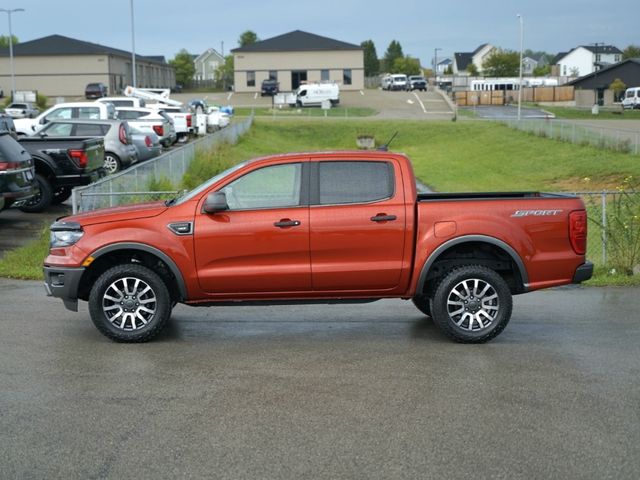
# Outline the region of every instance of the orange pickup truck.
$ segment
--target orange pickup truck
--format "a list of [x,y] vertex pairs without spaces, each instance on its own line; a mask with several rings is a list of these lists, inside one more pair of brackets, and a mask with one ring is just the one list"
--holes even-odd
[[524,192],[500,193],[418,194],[411,163],[404,155],[379,151],[347,151],[277,155],[238,164],[184,195],[169,201],[98,210],[64,218],[52,224],[50,253],[44,267],[47,294],[61,298],[68,309],[77,311],[78,299],[88,301],[91,320],[104,335],[119,342],[147,342],[163,328],[177,303],[199,306],[288,303],[368,302],[384,298],[409,299],[455,341],[470,343],[484,342],[497,336],[506,326],[512,314],[512,295],[539,289],[584,281],[592,276],[593,265],[585,260],[587,219],[583,201],[575,196]]

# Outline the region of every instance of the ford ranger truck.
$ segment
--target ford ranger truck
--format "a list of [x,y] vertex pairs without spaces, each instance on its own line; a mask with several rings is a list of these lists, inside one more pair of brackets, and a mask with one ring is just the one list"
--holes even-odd
[[579,282],[591,278],[593,265],[585,259],[587,219],[583,201],[575,196],[526,192],[504,193],[418,194],[411,164],[405,155],[378,151],[347,151],[275,155],[242,163],[214,177],[193,190],[173,200],[105,209],[63,218],[52,225],[50,253],[44,261],[45,284],[48,295],[61,298],[67,308],[77,312],[79,300],[87,301],[91,319],[100,332],[113,340],[123,342],[147,342],[165,326],[176,303],[199,306],[287,303],[361,303],[387,298],[408,299],[454,341],[469,343],[485,342],[497,336],[506,326],[512,314],[512,295]]

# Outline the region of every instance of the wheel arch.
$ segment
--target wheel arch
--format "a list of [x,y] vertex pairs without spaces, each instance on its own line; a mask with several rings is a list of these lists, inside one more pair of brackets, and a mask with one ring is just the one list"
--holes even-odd
[[[529,282],[527,270],[520,256],[515,249],[505,242],[497,238],[483,235],[468,235],[449,240],[438,247],[430,254],[422,268],[417,285],[416,292],[424,292],[429,278],[434,278],[434,267],[436,267],[439,261],[443,261],[449,255],[454,254],[464,248],[474,248],[480,246],[486,247],[487,251],[496,253],[501,252],[511,261],[514,267],[514,284],[512,288],[513,293],[523,293],[527,291]],[[477,263],[472,258],[468,258],[468,263]]]
[[141,263],[154,270],[167,282],[169,290],[178,301],[187,299],[187,289],[182,273],[174,261],[167,254],[156,248],[145,244],[132,242],[122,242],[113,244],[100,248],[91,254],[93,261],[86,269],[80,282],[81,289],[78,293],[78,298],[87,299],[95,278],[117,262],[128,263]]

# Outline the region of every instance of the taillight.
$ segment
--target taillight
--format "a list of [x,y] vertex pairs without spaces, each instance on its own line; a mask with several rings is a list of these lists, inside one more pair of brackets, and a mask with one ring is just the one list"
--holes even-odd
[[76,150],[70,149],[72,150],[68,150],[68,152],[71,158],[76,161],[79,167],[84,168],[88,165],[88,157],[86,151],[82,150]]
[[127,133],[124,127],[125,126],[121,124],[119,128],[119,140],[122,144],[126,145],[128,144]]
[[21,168],[21,164],[18,162],[0,162],[0,171],[5,171],[17,169]]
[[162,125],[154,125],[153,128],[154,132],[159,136],[162,137],[164,134],[164,130]]
[[587,216],[585,210],[571,212],[569,216],[569,236],[572,247],[576,254],[584,255],[586,251],[587,237]]
[[153,145],[151,138],[147,135],[146,137],[145,135],[145,145],[149,148],[151,148]]
[[186,119],[187,123],[187,127],[189,127],[189,129],[192,125],[192,118],[191,114],[187,114]]

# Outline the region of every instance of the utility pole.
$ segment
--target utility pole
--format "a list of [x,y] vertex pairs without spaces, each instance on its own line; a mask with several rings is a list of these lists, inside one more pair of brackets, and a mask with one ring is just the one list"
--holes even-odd
[[597,74],[599,69],[598,64],[599,60],[598,59],[598,46],[605,46],[604,42],[594,42],[594,60],[593,64],[594,70],[594,104],[599,105],[598,93]]
[[521,119],[521,111],[522,95],[523,73],[523,51],[524,27],[523,16],[520,14],[516,14],[519,19],[520,27],[520,54],[519,77],[518,99],[517,120],[520,121]]
[[441,48],[435,48],[434,51],[434,79],[436,87],[437,85],[437,78],[438,70],[437,72],[438,66],[438,51],[440,51],[443,49]]
[[130,0],[131,22],[131,29],[132,51],[132,85],[135,89],[137,86],[137,74],[135,48],[135,40],[134,17],[134,0]]
[[9,38],[10,69],[11,71],[11,100],[13,101],[14,94],[16,89],[15,80],[15,73],[14,64],[12,30],[11,14],[17,12],[24,12],[25,10],[21,8],[16,9],[0,9],[0,11],[8,14]]

